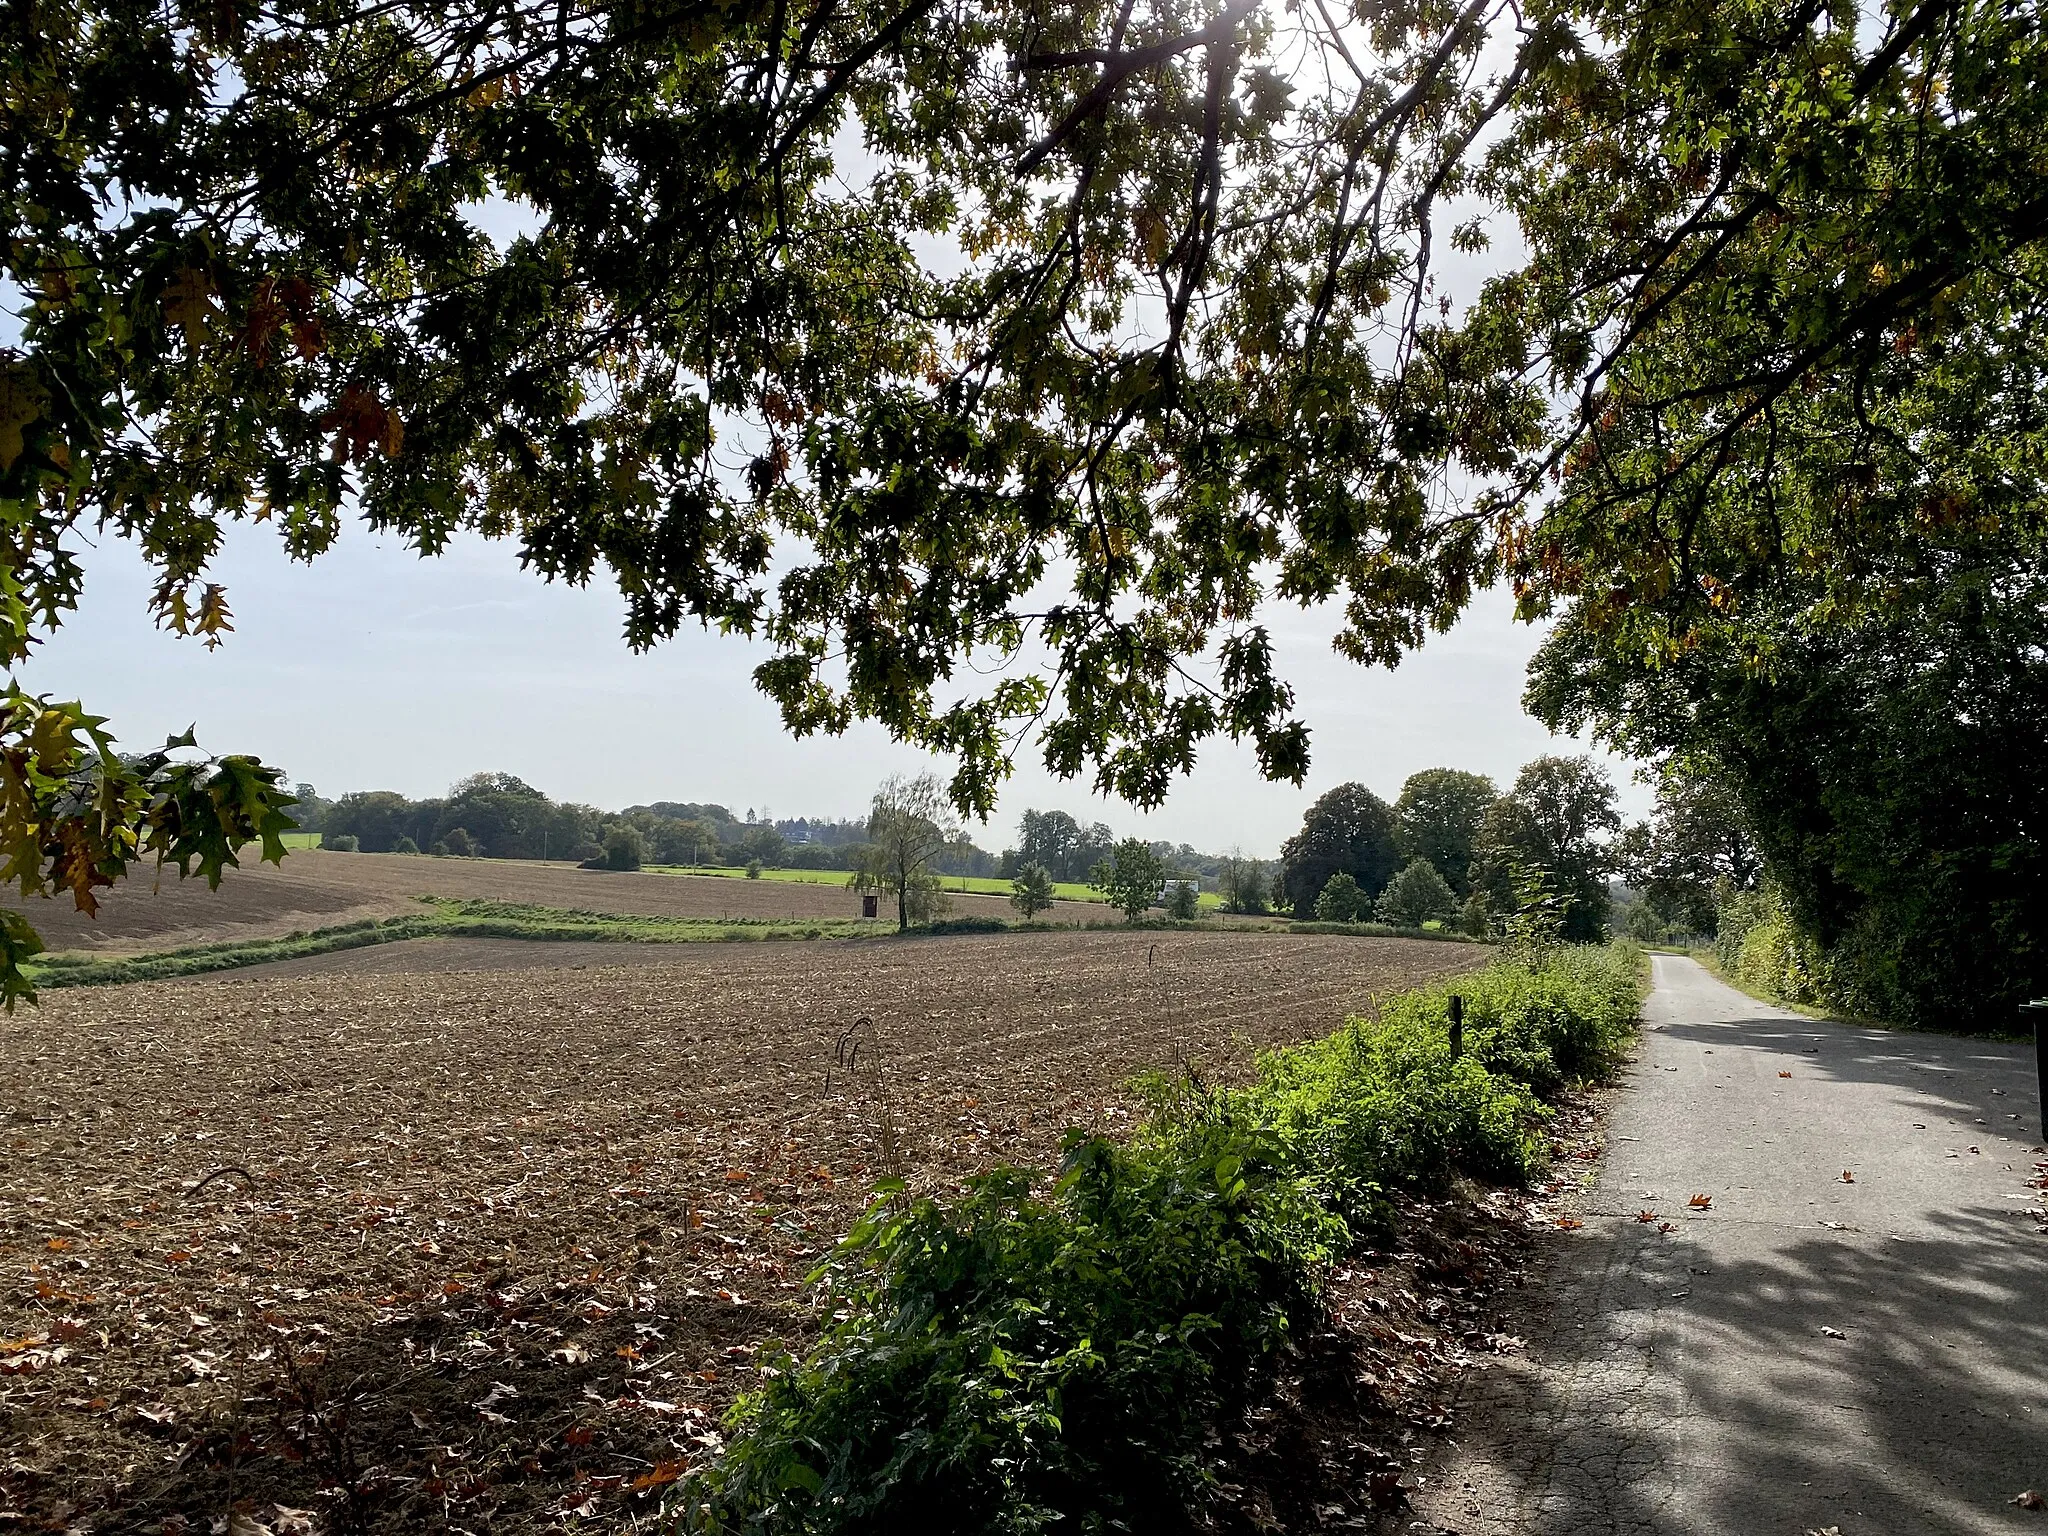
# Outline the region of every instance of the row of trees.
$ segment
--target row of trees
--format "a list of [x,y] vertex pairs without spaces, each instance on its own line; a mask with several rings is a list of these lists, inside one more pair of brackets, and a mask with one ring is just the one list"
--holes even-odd
[[[456,783],[446,796],[414,799],[393,791],[354,792],[328,801],[310,784],[300,783],[291,813],[300,829],[321,833],[324,845],[368,852],[422,852],[515,859],[571,859],[634,869],[644,863],[851,870],[860,868],[868,828],[864,821],[803,819],[775,821],[748,811],[743,821],[723,805],[661,801],[610,813],[588,805],[557,801],[510,773],[479,773]],[[950,841],[936,865],[938,874],[994,873],[997,861],[963,837]]]
[[1722,780],[1671,769],[1663,773],[1652,818],[1624,830],[1611,777],[1588,757],[1546,755],[1525,766],[1504,794],[1484,775],[1438,767],[1410,777],[1392,806],[1356,782],[1319,797],[1284,847],[1277,884],[1282,902],[1296,917],[1343,921],[1371,918],[1411,926],[1432,920],[1457,923],[1475,935],[1499,931],[1517,913],[1539,906],[1553,915],[1564,939],[1598,940],[1609,928],[1611,880],[1624,881],[1636,932],[1647,938],[1685,932],[1712,935],[1720,903],[1756,885],[1762,865],[1743,805]]

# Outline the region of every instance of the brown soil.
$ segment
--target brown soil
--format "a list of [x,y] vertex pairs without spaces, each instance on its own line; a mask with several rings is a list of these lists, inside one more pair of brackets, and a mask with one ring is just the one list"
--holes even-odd
[[[217,891],[166,870],[159,881],[146,875],[103,893],[97,920],[76,911],[68,899],[24,902],[10,892],[0,902],[26,913],[52,951],[79,950],[118,954],[225,940],[279,936],[294,931],[413,911],[419,896],[491,900],[639,915],[720,918],[858,918],[860,899],[842,886],[720,877],[586,871],[569,864],[528,861],[472,860],[303,850],[290,853],[280,867],[250,862],[228,874]],[[1112,921],[1118,916],[1100,904],[1059,902],[1047,918],[1063,923]],[[949,898],[960,915],[1014,916],[1005,899],[955,894]]]
[[[1227,1075],[1257,1047],[1317,1035],[1382,993],[1480,963],[1478,949],[1417,941],[1217,934],[1049,933],[864,944],[708,945],[666,950],[527,945],[519,956],[603,950],[604,968],[282,974],[279,966],[212,979],[58,993],[0,1025],[0,1523],[27,1529],[198,1532],[622,1529],[650,1512],[677,1475],[719,1445],[721,1416],[770,1345],[804,1341],[811,1326],[802,1276],[848,1225],[878,1171],[900,1163],[918,1187],[941,1188],[996,1162],[1049,1163],[1065,1126],[1128,1127],[1128,1076],[1187,1052]],[[1411,1289],[1367,1293],[1350,1288],[1396,1367],[1426,1326]],[[404,945],[331,960],[492,961],[496,945]],[[834,1050],[862,1017],[873,1020],[850,1079]]]

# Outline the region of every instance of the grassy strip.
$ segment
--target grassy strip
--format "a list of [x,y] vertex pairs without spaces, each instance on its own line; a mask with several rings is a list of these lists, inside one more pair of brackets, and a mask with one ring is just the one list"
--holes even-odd
[[[1014,1168],[978,1178],[956,1203],[912,1198],[893,1180],[823,1270],[830,1329],[808,1358],[779,1360],[767,1386],[738,1405],[727,1455],[684,1485],[670,1514],[680,1530],[771,1536],[840,1536],[902,1529],[992,1533],[1199,1527],[1213,1483],[1215,1431],[1254,1401],[1277,1350],[1316,1318],[1323,1276],[1357,1239],[1389,1225],[1396,1193],[1442,1187],[1455,1172],[1508,1183],[1527,1179],[1547,1156],[1545,1099],[1571,1078],[1607,1071],[1630,1035],[1640,999],[1640,956],[1625,947],[1554,955],[1539,967],[1509,965],[1390,999],[1374,1022],[1355,1018],[1330,1038],[1262,1058],[1251,1087],[1218,1092],[1191,1078],[1149,1080],[1150,1116],[1128,1145],[1070,1131],[1063,1166],[1051,1184]],[[1447,1036],[1452,990],[1466,1000],[1463,1052]]]
[[[748,878],[795,883],[845,886],[848,876],[847,871],[764,867],[757,876],[748,876],[744,867],[717,866],[646,865],[643,872],[716,878]],[[942,889],[949,894],[1009,897],[1015,888],[1012,881],[1004,877],[941,876]],[[1053,893],[1061,901],[1104,904],[1108,898],[1091,886],[1077,882],[1054,882]],[[1204,911],[1221,911],[1222,897],[1214,892],[1204,892],[1198,896],[1198,905]]]
[[873,932],[874,925],[850,919],[819,922],[751,919],[683,919],[552,908],[483,900],[431,900],[423,912],[384,919],[369,919],[267,939],[232,940],[122,958],[72,953],[40,957],[29,969],[38,988],[109,985],[191,976],[374,945],[430,937],[476,937],[563,942],[685,943],[842,938]]
[[[114,985],[193,976],[380,944],[434,937],[500,938],[540,942],[701,943],[898,937],[893,927],[862,919],[682,918],[547,907],[483,899],[421,898],[426,911],[392,918],[368,919],[265,939],[230,940],[132,956],[104,956],[78,951],[40,957],[27,968],[38,988]],[[1313,924],[1275,927],[1207,920],[1197,923],[1148,918],[1130,927],[1141,931],[1330,933],[1472,942],[1454,933],[1363,925]],[[1036,922],[1025,924],[994,917],[974,916],[942,920],[910,931],[911,938],[1008,932],[1100,931],[1081,924]]]

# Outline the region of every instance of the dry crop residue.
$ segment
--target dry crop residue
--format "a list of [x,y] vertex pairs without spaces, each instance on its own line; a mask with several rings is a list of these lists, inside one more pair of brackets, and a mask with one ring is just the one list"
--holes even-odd
[[[886,1155],[931,1189],[998,1162],[1048,1163],[1066,1125],[1128,1126],[1127,1077],[1182,1050],[1227,1073],[1259,1046],[1322,1034],[1373,996],[1481,963],[1485,952],[1457,945],[1334,937],[1100,932],[850,944],[702,945],[634,968],[194,980],[64,993],[0,1023],[0,1512],[31,1528],[196,1532],[242,1506],[249,1530],[621,1528],[720,1440],[720,1418],[768,1345],[802,1343],[811,1327],[802,1277],[850,1222]],[[855,1080],[827,1076],[841,1032],[863,1015],[876,1025]]]

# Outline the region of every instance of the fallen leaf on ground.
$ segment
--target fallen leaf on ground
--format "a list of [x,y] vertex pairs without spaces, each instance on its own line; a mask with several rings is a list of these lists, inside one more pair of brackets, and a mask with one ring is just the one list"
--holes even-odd
[[1677,1230],[1676,1225],[1667,1221],[1658,1223],[1658,1230],[1667,1235]]
[[633,1490],[642,1491],[677,1481],[684,1469],[684,1463],[672,1461],[662,1461],[652,1470],[634,1479],[630,1485]]
[[1583,1222],[1570,1218],[1559,1218],[1557,1224],[1561,1229],[1570,1230],[1576,1230],[1583,1227]]
[[1849,1170],[1844,1170],[1841,1175],[1841,1181],[1845,1183],[1855,1183],[1853,1172]]
[[2018,1494],[2009,1502],[2022,1508],[2033,1510],[2048,1508],[2048,1499],[2038,1492],[2030,1489]]
[[1691,1196],[1688,1203],[1691,1207],[1703,1210],[1711,1208],[1713,1196],[1703,1193],[1696,1193]]
[[1793,1074],[1789,1071],[1779,1071],[1777,1075],[1780,1078],[1784,1078],[1789,1079]]
[[1829,1326],[1823,1326],[1820,1331],[1824,1336],[1837,1339],[1844,1339],[1848,1336],[1842,1331]]
[[1640,1222],[1646,1224],[1657,1220],[1659,1214],[1652,1210],[1638,1211],[1636,1219]]

